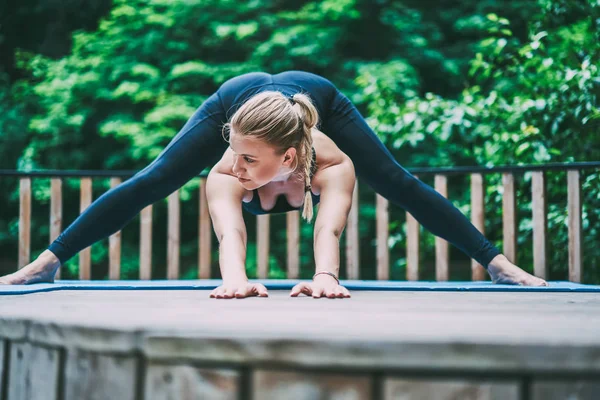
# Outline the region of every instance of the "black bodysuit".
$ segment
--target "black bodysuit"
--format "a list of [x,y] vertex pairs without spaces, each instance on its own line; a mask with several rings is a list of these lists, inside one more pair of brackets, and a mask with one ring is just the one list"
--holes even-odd
[[[288,96],[301,92],[309,95],[319,113],[320,123],[317,128],[330,137],[343,152],[352,159],[359,180],[368,184],[380,195],[411,213],[419,223],[434,234],[450,242],[485,267],[500,251],[488,241],[453,204],[432,188],[416,178],[400,165],[372,130],[350,100],[328,80],[315,74],[298,71],[288,71],[273,75],[261,72],[248,73],[228,80],[202,104],[154,161],[127,181],[103,194],[70,225],[48,248],[64,263],[83,249],[121,229],[145,207],[168,196],[206,168],[215,164],[223,155],[228,145],[221,135],[221,128],[247,99],[257,93],[268,90],[277,90]],[[259,202],[255,212],[262,210]]]

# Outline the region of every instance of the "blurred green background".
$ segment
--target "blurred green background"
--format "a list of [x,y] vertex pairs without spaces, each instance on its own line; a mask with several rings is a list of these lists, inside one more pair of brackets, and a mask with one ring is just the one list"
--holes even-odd
[[[259,0],[244,2],[225,0],[74,0],[59,3],[47,0],[24,0],[0,5],[0,169],[68,169],[139,170],[153,160],[199,105],[227,79],[252,70],[274,73],[289,69],[307,70],[327,77],[354,101],[376,132],[403,166],[488,166],[600,160],[600,69],[600,0],[441,0],[437,1],[391,0]],[[549,172],[548,177],[548,235],[550,280],[567,280],[568,262],[566,172]],[[600,185],[598,170],[584,170],[582,176],[583,195],[584,283],[600,283],[600,252],[598,228],[600,217]],[[16,270],[18,250],[18,179],[2,178],[0,204],[0,275]],[[198,182],[196,178],[182,188],[182,277],[197,277]],[[361,279],[375,279],[375,223],[374,194],[364,183],[360,188]],[[517,176],[519,233],[518,265],[532,272],[532,243],[530,175]],[[48,246],[49,179],[33,180],[32,258]],[[390,207],[391,279],[406,279],[405,211]],[[502,249],[501,176],[492,174],[486,178],[486,234]],[[166,277],[166,199],[154,206],[153,278]],[[277,215],[272,218],[271,277],[285,277],[285,215]],[[123,279],[138,277],[138,217],[123,230]],[[467,176],[449,178],[449,197],[467,216],[471,212]],[[64,184],[64,227],[76,218],[79,208],[78,179],[67,179]],[[301,278],[309,278],[313,274],[312,226],[302,223]],[[421,279],[434,279],[434,236],[423,231],[421,247]],[[92,246],[93,278],[107,278],[107,239]],[[470,260],[457,249],[451,248],[451,279],[470,279]],[[255,217],[246,215],[250,242],[247,265],[249,277],[256,276]],[[94,180],[94,199],[109,188],[108,178]],[[63,278],[77,277],[76,256],[63,269]],[[215,244],[213,256],[213,276],[219,277]]]

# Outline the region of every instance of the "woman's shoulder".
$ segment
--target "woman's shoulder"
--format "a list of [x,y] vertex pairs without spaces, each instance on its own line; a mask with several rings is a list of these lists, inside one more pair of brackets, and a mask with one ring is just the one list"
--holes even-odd
[[317,172],[329,167],[346,163],[351,160],[336,144],[332,139],[322,132],[315,128],[313,128],[312,136],[313,138],[313,146],[315,150],[317,168]]
[[317,168],[312,181],[312,185],[316,190],[316,192],[320,193],[324,185],[331,181],[332,173],[340,178],[346,179],[350,182],[355,180],[355,174],[353,162],[335,143],[332,139],[320,131],[317,131],[313,133],[313,147],[315,148]]

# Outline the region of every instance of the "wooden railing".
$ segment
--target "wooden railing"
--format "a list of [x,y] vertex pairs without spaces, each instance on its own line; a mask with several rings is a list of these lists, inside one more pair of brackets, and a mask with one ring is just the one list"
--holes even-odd
[[[567,171],[569,280],[573,282],[582,282],[582,206],[580,170],[600,168],[600,162],[583,162],[578,163],[486,168],[482,167],[418,168],[410,170],[416,177],[434,176],[434,188],[447,198],[449,175],[470,175],[471,189],[471,220],[476,228],[485,233],[484,203],[485,199],[484,174],[502,174],[503,198],[503,253],[511,260],[515,260],[517,252],[517,219],[515,175],[531,172],[534,275],[544,278],[548,277],[547,248],[547,222],[546,171]],[[0,176],[20,177],[19,254],[18,263],[19,269],[30,262],[30,231],[32,199],[31,183],[34,178],[51,178],[50,225],[50,243],[59,235],[63,227],[62,198],[62,178],[80,178],[80,213],[92,203],[92,179],[110,177],[111,188],[119,185],[123,179],[134,175],[131,171],[51,171],[19,172],[0,169]],[[200,176],[199,194],[198,277],[202,279],[216,278],[211,276],[212,227],[206,203],[205,176]],[[179,190],[168,196],[167,279],[180,278],[180,209]],[[376,206],[377,280],[389,280],[390,260],[388,244],[389,230],[388,201],[376,193]],[[358,182],[345,234],[346,278],[352,280],[359,279]],[[140,258],[139,279],[151,279],[152,229],[152,205],[140,211]],[[298,211],[287,213],[287,278],[296,280],[299,276],[300,215]],[[420,228],[418,222],[407,212],[407,261],[406,280],[419,281],[419,266]],[[257,277],[264,280],[268,277],[270,237],[270,215],[257,216]],[[447,281],[449,277],[449,249],[446,240],[435,238],[435,275],[437,281]],[[117,232],[109,237],[109,279],[118,280],[121,274],[121,233]],[[90,247],[79,253],[79,279],[91,280],[91,260]],[[472,280],[484,280],[486,271],[477,262],[472,261]]]

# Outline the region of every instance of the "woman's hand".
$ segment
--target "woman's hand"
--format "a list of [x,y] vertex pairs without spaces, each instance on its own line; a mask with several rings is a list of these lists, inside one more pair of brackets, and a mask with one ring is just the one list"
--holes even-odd
[[211,293],[209,297],[219,299],[223,298],[227,299],[235,297],[236,298],[242,298],[255,296],[264,297],[268,297],[268,293],[266,287],[259,283],[251,283],[247,281],[233,281],[229,282],[224,282],[224,284],[214,289]]
[[320,276],[315,278],[312,282],[302,282],[294,286],[290,294],[292,297],[296,297],[301,293],[314,298],[319,298],[322,296],[330,298],[338,298],[351,297],[349,291],[344,287],[338,284],[336,280],[330,277],[325,276],[325,277]]

